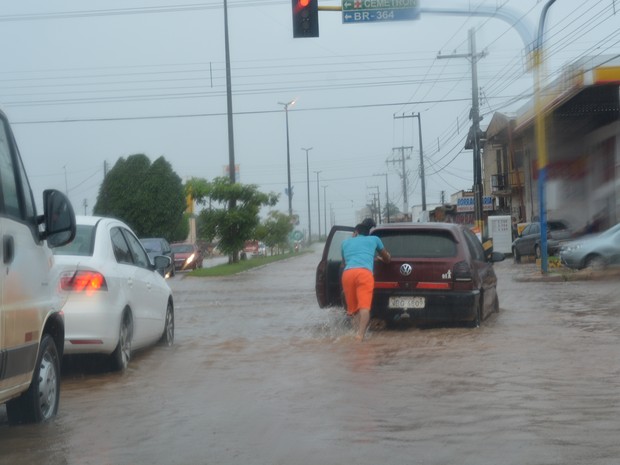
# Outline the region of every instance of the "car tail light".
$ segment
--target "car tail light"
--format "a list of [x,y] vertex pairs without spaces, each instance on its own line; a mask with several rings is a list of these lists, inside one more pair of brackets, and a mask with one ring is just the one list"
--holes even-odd
[[76,292],[90,292],[94,291],[107,290],[107,284],[104,276],[100,273],[92,271],[81,270],[77,270],[72,272],[63,273],[60,279],[60,285],[62,290]]
[[472,271],[470,265],[466,261],[462,261],[455,264],[453,268],[453,278],[455,282],[469,282],[473,280]]

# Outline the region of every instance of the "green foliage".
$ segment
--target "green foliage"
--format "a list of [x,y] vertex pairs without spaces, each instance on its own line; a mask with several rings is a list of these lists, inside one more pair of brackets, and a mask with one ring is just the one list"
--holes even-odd
[[288,215],[276,211],[271,211],[265,221],[256,228],[255,234],[255,238],[265,243],[266,246],[272,249],[278,246],[285,248],[288,243],[288,236],[294,230]]
[[190,276],[201,277],[206,277],[227,276],[236,274],[245,271],[249,269],[258,267],[278,261],[290,258],[302,256],[301,254],[310,252],[290,252],[276,255],[261,257],[255,257],[247,260],[243,260],[238,262],[219,265],[207,268],[201,268],[194,270],[189,273]]
[[227,177],[219,177],[210,182],[203,179],[192,179],[186,183],[186,193],[191,195],[196,203],[208,207],[199,214],[197,224],[198,236],[210,242],[219,238],[219,249],[224,253],[232,256],[234,262],[238,262],[238,253],[243,247],[246,241],[254,238],[255,229],[259,223],[259,217],[260,209],[264,206],[274,206],[278,200],[278,195],[273,193],[266,194],[259,191],[257,186],[251,184],[231,183]]
[[[394,203],[390,202],[389,201],[388,205],[384,206],[382,214],[383,218],[394,217],[400,214],[401,213],[399,209]],[[389,214],[388,216],[388,212],[389,210]]]
[[182,220],[186,205],[182,181],[162,155],[152,163],[145,154],[136,154],[125,158],[121,157],[106,176],[101,186],[93,211],[94,215],[111,216],[120,219],[132,227],[139,237],[163,237],[170,241],[186,239],[178,236],[183,232]]

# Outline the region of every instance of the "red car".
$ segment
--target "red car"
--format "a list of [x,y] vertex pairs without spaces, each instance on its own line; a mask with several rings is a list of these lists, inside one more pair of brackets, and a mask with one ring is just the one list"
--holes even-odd
[[174,266],[176,271],[190,270],[194,270],[198,268],[202,268],[203,264],[204,256],[202,251],[198,245],[191,243],[174,243],[170,245],[174,256]]
[[[493,262],[504,260],[504,254],[497,252],[486,253],[479,239],[470,229],[461,225],[445,223],[393,223],[380,225],[371,230],[371,234],[380,237],[392,258],[389,265],[377,260],[374,267],[375,285],[371,316],[389,321],[405,320],[417,323],[434,323],[463,322],[477,327],[490,313],[499,310],[499,302],[496,290],[497,278],[493,268]],[[329,235],[316,274],[316,295],[320,307],[344,304],[340,280],[342,268],[341,243],[352,235],[354,227],[334,226]]]

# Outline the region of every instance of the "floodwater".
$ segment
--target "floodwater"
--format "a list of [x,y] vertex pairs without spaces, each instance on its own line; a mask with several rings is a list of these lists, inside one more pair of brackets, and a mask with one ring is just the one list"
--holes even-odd
[[314,271],[320,255],[316,252],[231,277],[199,279],[180,274],[170,280],[176,303],[176,342],[172,348],[155,347],[136,354],[124,375],[93,369],[94,359],[63,369],[60,413],[50,424],[7,427],[5,409],[0,407],[0,464],[90,465],[150,465],[251,464],[255,465],[390,464],[460,465],[511,464],[618,464],[620,460],[620,291],[617,281],[550,282],[519,282],[514,279],[527,265],[514,265],[510,259],[495,265],[499,278],[500,313],[492,315],[480,328],[374,329],[360,345],[339,310],[318,309],[314,293]]

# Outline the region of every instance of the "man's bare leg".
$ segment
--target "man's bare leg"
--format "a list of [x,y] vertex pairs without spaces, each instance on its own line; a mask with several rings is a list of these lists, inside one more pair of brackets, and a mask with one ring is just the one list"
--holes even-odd
[[361,309],[357,312],[359,315],[359,320],[358,333],[356,337],[358,340],[363,341],[370,321],[370,309]]

